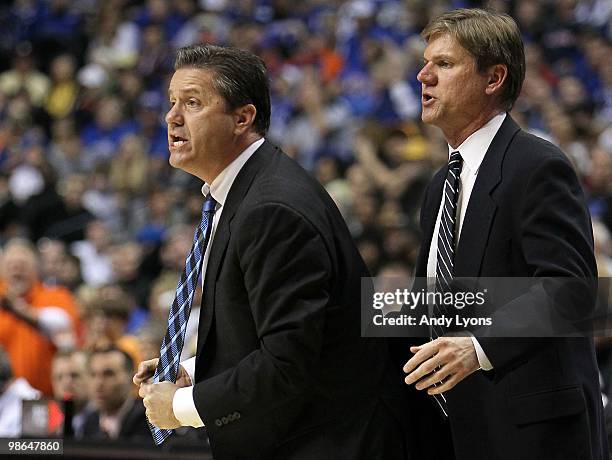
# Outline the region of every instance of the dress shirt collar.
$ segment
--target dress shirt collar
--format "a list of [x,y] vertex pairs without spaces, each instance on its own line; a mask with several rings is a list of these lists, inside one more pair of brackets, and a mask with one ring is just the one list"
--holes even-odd
[[476,174],[494,137],[498,131],[506,117],[506,112],[502,112],[492,118],[483,126],[468,137],[458,148],[454,149],[448,144],[449,154],[449,159],[452,152],[459,151],[463,160],[464,164],[472,173]]
[[261,138],[250,145],[237,157],[215,178],[211,184],[204,183],[201,190],[203,195],[207,196],[209,192],[218,204],[217,209],[224,204],[230,189],[235,179],[242,168],[248,160],[263,143],[265,139]]

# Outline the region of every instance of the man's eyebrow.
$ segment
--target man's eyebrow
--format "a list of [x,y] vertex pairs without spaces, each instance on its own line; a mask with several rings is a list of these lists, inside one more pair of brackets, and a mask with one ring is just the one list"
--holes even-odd
[[[188,94],[192,94],[201,95],[202,91],[196,86],[189,86],[181,88],[180,88],[177,93]],[[168,95],[171,96],[173,95],[173,91],[169,87],[168,91]]]
[[443,60],[451,60],[455,59],[450,55],[445,53],[441,53],[439,54],[433,54],[435,55],[431,56],[431,59],[426,59],[428,58],[423,57],[423,61]]

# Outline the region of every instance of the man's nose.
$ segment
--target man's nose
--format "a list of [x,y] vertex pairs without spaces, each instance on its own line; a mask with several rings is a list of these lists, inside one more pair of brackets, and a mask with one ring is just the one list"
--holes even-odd
[[417,75],[417,79],[420,83],[425,84],[431,84],[434,80],[434,76],[432,72],[432,70],[430,66],[431,64],[429,63],[424,65]]
[[167,113],[165,117],[165,120],[168,125],[181,125],[183,120],[182,115],[179,108],[179,104],[174,104]]

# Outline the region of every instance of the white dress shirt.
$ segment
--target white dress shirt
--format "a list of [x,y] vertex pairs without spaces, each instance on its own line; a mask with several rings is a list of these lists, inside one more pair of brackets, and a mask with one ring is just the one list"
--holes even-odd
[[[452,152],[459,151],[463,161],[463,165],[460,176],[460,188],[457,209],[458,225],[455,229],[456,248],[460,239],[462,226],[469,201],[481,164],[490,145],[506,117],[506,113],[504,112],[495,116],[482,127],[471,135],[460,145],[454,149],[449,145],[449,159]],[[438,235],[443,207],[443,203],[441,199],[428,256],[427,269],[427,276],[430,280],[436,278]],[[476,351],[480,367],[484,370],[491,370],[493,367],[476,338],[471,336]]]
[[[214,179],[210,185],[205,183],[202,187],[202,193],[205,197],[209,192],[217,203],[213,219],[210,237],[204,256],[202,264],[202,284],[204,279],[216,228],[220,219],[227,196],[236,177],[247,161],[264,142],[263,138],[254,142],[248,147]],[[204,423],[198,413],[193,398],[193,385],[176,390],[173,400],[173,412],[178,421],[184,426],[203,427]],[[196,357],[192,357],[180,363],[188,374],[193,383],[195,379],[195,365]]]

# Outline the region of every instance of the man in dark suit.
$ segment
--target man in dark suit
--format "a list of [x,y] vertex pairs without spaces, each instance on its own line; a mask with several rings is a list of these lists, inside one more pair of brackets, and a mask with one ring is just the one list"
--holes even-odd
[[134,368],[133,360],[124,350],[113,347],[93,351],[90,355],[88,364],[90,385],[90,398],[95,408],[95,411],[89,411],[83,422],[81,439],[106,439],[125,442],[135,442],[145,444],[152,444],[144,410],[142,404],[132,397],[132,387],[130,378]]
[[167,115],[171,164],[204,180],[203,195],[215,200],[210,243],[205,249],[202,306],[199,321],[197,356],[182,363],[176,382],[148,383],[158,359],[142,362],[133,380],[140,388],[149,421],[158,428],[171,429],[184,425],[206,428],[215,459],[316,459],[320,458],[381,459],[406,458],[405,428],[400,414],[395,414],[402,385],[395,388],[385,345],[380,341],[360,338],[360,279],[369,275],[340,214],[323,188],[291,159],[263,138],[269,125],[270,105],[265,64],[251,53],[231,48],[201,45],[179,49],[169,90],[171,108]]
[[[441,129],[449,145],[449,164],[436,174],[426,191],[421,214],[423,241],[415,276],[431,278],[442,291],[459,277],[570,277],[587,293],[589,280],[596,276],[590,219],[576,174],[566,156],[555,146],[521,130],[507,113],[518,96],[526,73],[523,46],[517,24],[507,15],[473,9],[451,11],[433,20],[422,33],[427,45],[418,79],[422,85],[422,120]],[[534,338],[469,336],[459,337],[432,332],[432,340],[405,351],[405,380],[415,401],[422,395],[441,408],[436,429],[428,428],[427,458],[487,459],[607,459],[607,452],[593,342],[586,338]],[[535,291],[520,298],[535,319],[553,316],[549,301]],[[592,307],[587,299],[571,304],[576,318],[588,317]],[[522,310],[506,308],[506,319],[518,318]]]

